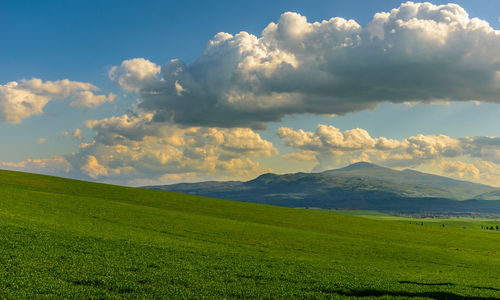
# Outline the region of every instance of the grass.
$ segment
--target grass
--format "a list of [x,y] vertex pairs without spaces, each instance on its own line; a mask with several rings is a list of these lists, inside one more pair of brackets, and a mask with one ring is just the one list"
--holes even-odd
[[204,298],[271,298],[329,298],[344,297],[492,299],[500,297],[500,254],[497,250],[500,242],[500,232],[462,229],[458,227],[420,226],[400,221],[379,220],[319,211],[294,209],[220,200],[166,192],[115,186],[9,171],[0,171],[0,298]]
[[331,209],[308,208],[311,210],[332,212],[338,214],[353,216],[357,216],[371,219],[380,220],[396,221],[411,224],[424,226],[441,227],[455,228],[473,230],[479,230],[483,231],[493,227],[496,232],[496,226],[500,227],[500,216],[496,215],[488,215],[487,217],[479,215],[475,217],[469,216],[443,215],[433,215],[418,217],[409,216],[392,215],[375,211],[359,210],[341,209],[343,210]]

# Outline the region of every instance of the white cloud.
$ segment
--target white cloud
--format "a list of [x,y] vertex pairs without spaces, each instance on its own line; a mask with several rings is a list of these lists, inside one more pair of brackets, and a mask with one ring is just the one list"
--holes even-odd
[[481,159],[479,159],[471,163],[467,163],[458,161],[443,161],[439,162],[438,166],[444,173],[444,175],[456,177],[461,179],[474,181],[495,186],[500,186],[500,165],[493,162],[488,161]]
[[77,139],[78,140],[82,140],[83,138],[81,130],[79,128],[75,129],[72,133],[73,137]]
[[347,151],[351,151],[371,149],[392,149],[401,147],[404,142],[402,142],[382,137],[378,138],[372,138],[366,130],[358,128],[349,130],[342,132],[334,126],[318,124],[316,132],[306,132],[302,130],[295,130],[285,127],[280,128],[277,133],[278,137],[282,138],[287,146],[306,151],[316,151],[320,152],[325,150],[328,151],[334,150]]
[[35,94],[27,90],[18,88],[18,82],[10,82],[4,85],[0,85],[0,118],[5,121],[13,124],[20,123],[22,119],[34,114],[41,114],[44,106],[50,101],[50,97]]
[[143,89],[146,85],[153,83],[158,80],[157,77],[161,70],[161,67],[146,59],[140,58],[136,58],[123,61],[120,66],[113,66],[108,73],[111,80],[123,88],[128,91]]
[[36,94],[47,95],[58,97],[68,97],[71,93],[75,91],[86,90],[97,90],[97,87],[89,83],[81,82],[71,81],[67,79],[54,81],[47,81],[43,82],[41,79],[33,78],[29,80],[21,80],[20,83],[13,82],[16,88],[27,90],[31,92]]
[[41,159],[28,159],[24,161],[18,162],[0,162],[0,167],[5,169],[31,172],[48,174],[61,175],[68,174],[73,168],[71,164],[62,156],[53,156],[53,157]]
[[277,23],[270,23],[258,37],[243,31],[237,34],[218,33],[208,44],[201,56],[188,66],[178,59],[172,60],[161,69],[157,64],[140,58],[125,61],[119,66],[113,67],[110,72],[111,79],[126,90],[136,90],[142,98],[138,107],[154,115],[153,121],[169,121],[184,125],[217,127],[264,127],[268,121],[276,121],[285,115],[301,113],[326,114],[341,114],[374,108],[377,104],[385,101],[399,103],[468,101],[472,100],[499,103],[500,85],[500,32],[494,30],[486,21],[469,17],[465,10],[454,4],[441,5],[407,2],[389,12],[376,14],[368,25],[364,28],[354,21],[337,18],[311,23],[304,16],[289,12],[282,14]]
[[89,121],[85,124],[97,133],[92,143],[86,145],[70,159],[74,165],[81,164],[81,160],[90,155],[96,158],[100,165],[107,169],[107,174],[103,172],[97,173],[86,172],[100,178],[147,179],[169,178],[167,174],[174,174],[178,177],[184,175],[190,178],[207,179],[224,178],[248,178],[259,174],[264,170],[253,158],[267,157],[279,153],[272,143],[261,138],[259,134],[247,128],[236,128],[228,129],[195,127],[185,128],[170,124],[160,123],[151,123],[152,115],[148,114],[142,114],[135,116],[128,115],[95,121]]
[[481,172],[474,164],[466,163],[459,161],[441,161],[438,166],[446,173],[454,175],[460,178],[464,178],[466,179],[471,178],[477,181],[480,177]]
[[36,142],[36,144],[42,144],[46,142],[46,139],[44,138],[39,138]]
[[[129,184],[174,182],[184,180],[194,181],[198,180],[249,179],[271,170],[262,167],[257,160],[261,158],[277,155],[278,151],[272,143],[262,138],[259,134],[248,128],[233,128],[229,129],[196,127],[187,128],[167,123],[151,123],[152,115],[148,114],[128,115],[86,122],[87,127],[97,133],[89,143],[81,143],[79,150],[69,155],[43,159],[31,159],[17,163],[9,162],[0,163],[0,167],[32,172],[38,172],[61,175],[76,178],[101,180],[112,183]],[[80,129],[76,129],[71,134],[78,139],[82,137]],[[65,131],[61,135],[69,136],[69,132]]]
[[81,171],[85,174],[94,179],[96,179],[101,176],[108,176],[108,171],[104,166],[99,163],[96,157],[91,155],[87,155],[85,164],[81,167]]
[[182,93],[186,91],[178,81],[177,79],[175,82],[175,88],[178,96],[182,96]]
[[[250,179],[264,172],[272,171],[260,165],[259,158],[276,157],[279,153],[272,143],[262,138],[259,134],[248,128],[213,128],[197,127],[185,128],[173,124],[153,122],[150,113],[116,117],[85,122],[88,128],[97,133],[89,143],[82,143],[78,151],[67,156],[44,159],[32,159],[17,163],[2,163],[0,166],[19,170],[41,172],[80,178],[90,178],[119,184],[162,183],[185,181]],[[278,137],[295,152],[284,154],[283,159],[315,166],[315,171],[339,167],[359,161],[368,161],[390,167],[411,167],[430,166],[436,171],[448,176],[495,185],[500,185],[500,138],[484,137],[453,138],[445,135],[417,135],[399,140],[382,137],[373,137],[365,130],[359,128],[343,131],[333,126],[319,124],[314,132],[281,127],[277,132]],[[81,131],[77,129],[71,134],[77,138],[81,136]]]
[[112,93],[110,93],[106,96],[107,95],[95,95],[93,92],[89,91],[81,91],[83,92],[79,92],[75,97],[75,100],[70,103],[70,106],[75,107],[86,107],[93,108],[99,106],[104,103],[107,102],[113,102],[116,96]]
[[3,85],[0,84],[0,119],[6,122],[14,124],[20,123],[24,119],[30,116],[43,113],[43,109],[48,102],[58,99],[63,99],[75,94],[79,95],[86,94],[94,95],[91,91],[97,91],[99,89],[90,83],[71,81],[66,79],[55,81],[43,81],[37,78],[27,80],[20,80],[20,82],[13,81]]
[[445,159],[461,159],[466,158],[474,160],[479,159],[493,163],[500,163],[500,138],[490,137],[478,137],[454,138],[444,135],[418,135],[399,140],[390,139],[383,137],[373,137],[365,130],[357,128],[342,132],[336,127],[319,124],[315,132],[310,132],[283,127],[277,131],[277,136],[282,139],[285,145],[294,149],[296,153],[288,154],[286,158],[293,160],[316,161],[315,170],[323,170],[343,166],[347,162],[368,161],[394,167],[417,166],[431,162],[440,162],[440,169],[446,171],[454,170],[458,177],[465,173],[471,178],[478,180],[478,178],[471,175],[474,170],[465,168],[458,162],[450,163],[441,161]]

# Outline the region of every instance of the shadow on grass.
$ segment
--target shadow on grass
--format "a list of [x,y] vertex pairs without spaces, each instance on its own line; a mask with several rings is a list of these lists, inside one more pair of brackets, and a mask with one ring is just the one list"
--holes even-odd
[[454,286],[457,284],[451,283],[426,283],[410,281],[398,281],[398,283],[403,284],[413,284],[425,286]]
[[339,295],[353,297],[380,297],[384,296],[403,297],[408,298],[413,297],[417,297],[435,299],[463,299],[472,300],[495,299],[491,297],[485,297],[465,296],[456,294],[449,292],[436,291],[424,292],[417,292],[395,291],[390,291],[376,290],[366,289],[364,290],[355,290],[347,291],[337,290],[339,291],[332,290],[331,292],[335,293]]
[[[456,284],[452,283],[426,283],[410,281],[398,281],[398,283],[403,284],[412,284],[426,286],[456,286]],[[466,287],[478,289],[481,289],[495,291],[500,291],[500,289],[491,287],[484,287],[468,285],[469,286],[464,286]]]

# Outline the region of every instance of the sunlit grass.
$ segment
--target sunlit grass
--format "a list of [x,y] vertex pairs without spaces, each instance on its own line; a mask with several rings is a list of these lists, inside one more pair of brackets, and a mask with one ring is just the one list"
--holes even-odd
[[285,208],[220,200],[158,191],[120,187],[16,172],[0,171],[0,298],[65,297],[69,298],[114,297],[139,298],[167,297],[214,298],[252,297],[265,298],[278,296],[288,298],[353,296],[418,297],[434,298],[467,297],[485,298],[500,297],[500,255],[497,251],[500,240],[500,232],[462,229],[458,226],[418,226],[405,221],[378,220],[318,211]]

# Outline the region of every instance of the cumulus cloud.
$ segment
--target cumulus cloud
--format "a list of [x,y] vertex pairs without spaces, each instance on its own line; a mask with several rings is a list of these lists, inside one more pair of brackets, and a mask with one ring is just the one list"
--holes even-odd
[[[286,158],[296,161],[316,161],[315,171],[344,166],[347,162],[368,161],[392,167],[417,167],[421,165],[430,163],[438,166],[440,170],[449,173],[454,173],[456,177],[471,179],[477,181],[483,180],[480,176],[487,168],[478,169],[477,163],[500,164],[500,138],[494,137],[477,137],[455,138],[444,135],[417,135],[400,140],[390,139],[383,137],[372,137],[366,130],[358,128],[349,130],[343,132],[333,126],[320,124],[314,132],[299,130],[283,127],[277,131],[277,136],[282,139],[285,145],[294,149],[295,153],[287,154]],[[470,165],[459,160],[473,160],[476,164]]]
[[46,139],[44,138],[39,138],[36,142],[37,145],[42,144],[46,142]]
[[123,88],[128,91],[140,91],[145,87],[158,81],[158,75],[161,71],[161,67],[146,59],[140,58],[131,59],[123,61],[120,66],[113,66],[108,73],[111,80]]
[[79,128],[75,129],[72,133],[73,137],[77,139],[78,140],[82,140],[83,138],[81,130]]
[[[219,128],[193,127],[186,128],[171,124],[161,123],[152,123],[153,116],[149,114],[140,114],[135,116],[127,115],[99,120],[87,121],[86,126],[97,133],[91,143],[82,144],[80,151],[69,159],[75,165],[85,165],[85,173],[94,178],[127,178],[132,179],[171,178],[166,175],[180,178],[184,175],[190,178],[209,179],[228,177],[237,178],[259,175],[264,170],[254,159],[274,155],[278,152],[271,142],[262,139],[260,135],[247,128],[233,128],[229,129]],[[105,168],[108,172],[91,172],[96,168],[90,168],[89,164]]]
[[[257,159],[277,155],[278,151],[271,143],[249,128],[227,128],[181,127],[174,124],[152,122],[152,114],[138,114],[136,115],[126,115],[98,120],[87,121],[86,126],[96,134],[90,142],[80,144],[79,150],[62,158],[70,167],[71,172],[59,169],[62,175],[78,178],[99,180],[108,182],[125,184],[158,183],[187,180],[248,179],[271,170],[263,168]],[[44,165],[49,172],[53,167],[41,160],[36,166],[30,161],[10,164],[26,171],[36,168],[41,169]],[[71,134],[77,138],[81,137],[81,132],[78,128]]]
[[96,179],[101,176],[108,176],[108,171],[104,166],[99,163],[96,157],[91,155],[87,155],[85,162],[81,167],[81,171],[85,174],[94,179]]
[[408,2],[388,12],[377,13],[366,27],[361,27],[356,21],[337,18],[311,23],[304,16],[289,12],[282,14],[277,23],[270,23],[258,37],[243,31],[237,34],[218,33],[208,44],[201,56],[188,66],[179,59],[172,60],[163,67],[145,59],[138,58],[124,61],[110,70],[111,79],[126,90],[139,92],[141,100],[139,108],[154,114],[153,121],[169,121],[184,125],[230,127],[265,127],[266,122],[280,120],[284,115],[302,113],[325,114],[341,114],[374,108],[377,104],[385,101],[395,103],[470,101],[471,100],[500,103],[500,31],[496,31],[486,22],[477,18],[470,18],[466,11],[456,4],[438,5]]
[[445,175],[453,176],[462,179],[467,180],[471,180],[482,183],[496,186],[500,186],[500,164],[480,159],[474,162],[469,163],[458,161],[443,161],[438,164],[439,168],[443,171]]
[[473,164],[463,162],[459,161],[441,161],[438,166],[446,173],[452,174],[461,178],[472,178],[476,180],[480,179],[480,170]]
[[89,91],[81,91],[83,92],[79,92],[75,97],[75,100],[70,103],[70,106],[75,107],[85,107],[92,108],[97,107],[104,103],[109,102],[113,102],[116,96],[112,93],[110,93],[106,96],[107,95],[95,95],[93,92]]
[[[94,98],[94,103],[105,96],[96,96],[91,92],[99,89],[90,83],[71,81],[67,79],[55,81],[43,81],[37,78],[28,80],[12,81],[0,86],[0,119],[6,122],[14,124],[20,123],[24,119],[30,116],[43,113],[43,109],[48,102],[58,99],[63,99],[75,94],[78,102],[86,97]],[[108,101],[110,96],[107,96]]]
[[24,161],[18,162],[0,162],[0,167],[4,169],[23,171],[27,171],[31,172],[49,174],[60,175],[67,174],[74,169],[72,166],[64,157],[60,156],[52,156],[54,157],[39,159],[28,159]]
[[[225,128],[185,127],[169,123],[154,122],[154,115],[149,112],[135,115],[126,115],[98,120],[87,121],[86,126],[97,133],[90,143],[82,143],[78,152],[66,158],[74,168],[78,169],[91,178],[110,181],[115,180],[129,183],[148,182],[162,180],[172,180],[177,181],[192,180],[251,178],[266,171],[257,160],[264,157],[275,157],[279,154],[274,145],[249,128]],[[359,161],[368,161],[391,167],[416,167],[432,164],[435,170],[454,177],[497,185],[500,176],[500,169],[495,167],[500,165],[500,137],[477,137],[455,138],[444,135],[417,135],[402,139],[392,139],[384,137],[372,137],[366,130],[358,128],[342,131],[333,126],[320,124],[314,132],[282,127],[277,131],[277,135],[286,145],[296,151],[283,155],[285,159],[316,164],[314,170],[319,171]],[[463,162],[469,160],[470,166]]]

